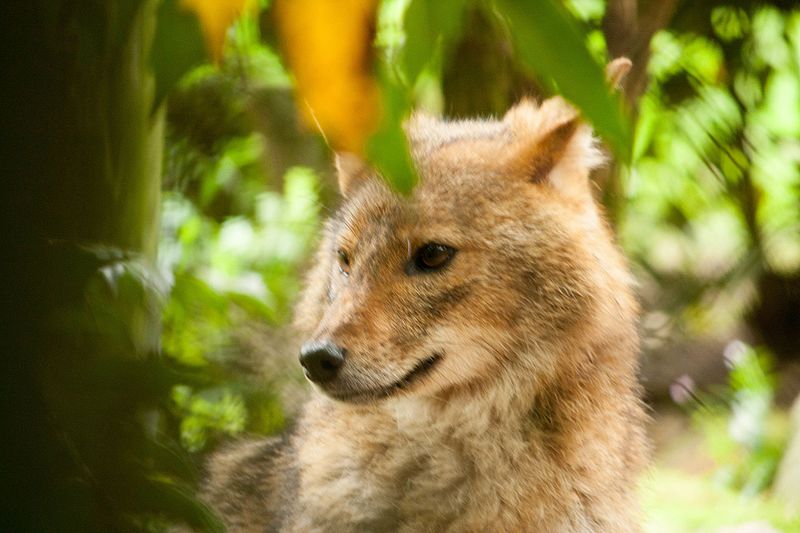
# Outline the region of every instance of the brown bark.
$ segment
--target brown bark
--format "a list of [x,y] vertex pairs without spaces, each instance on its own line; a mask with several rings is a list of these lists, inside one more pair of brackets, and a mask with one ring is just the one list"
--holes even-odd
[[650,55],[650,41],[656,32],[666,27],[672,18],[679,0],[609,0],[603,24],[609,55],[613,57],[625,56],[632,60],[633,67],[622,83],[622,89],[630,106],[634,109],[647,86],[647,66]]
[[[639,100],[645,91],[648,83],[647,66],[650,56],[650,41],[656,32],[666,27],[674,15],[679,0],[609,0],[603,22],[603,29],[606,39],[609,56],[613,58],[624,56],[632,60],[632,67],[619,86],[624,96],[634,122]],[[612,224],[617,225],[622,214],[620,204],[625,195],[620,177],[620,170],[616,163],[598,171],[594,177]]]

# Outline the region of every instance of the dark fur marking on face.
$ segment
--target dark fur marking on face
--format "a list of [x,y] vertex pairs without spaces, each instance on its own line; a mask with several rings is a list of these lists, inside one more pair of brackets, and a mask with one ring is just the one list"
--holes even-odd
[[526,418],[526,426],[525,431],[527,434],[536,433],[535,439],[541,442],[545,449],[551,457],[558,462],[561,462],[563,455],[563,446],[560,442],[563,433],[562,422],[559,415],[552,402],[541,397],[540,400],[531,407]]
[[579,322],[586,309],[587,297],[573,288],[568,275],[555,278],[549,275],[545,275],[549,270],[541,270],[533,266],[529,266],[520,273],[517,288],[526,299],[526,305],[533,306],[539,315],[548,317],[547,325],[558,332],[562,332]]
[[428,335],[428,329],[424,324],[424,320],[419,319],[406,324],[402,331],[392,336],[389,341],[393,348],[399,352],[407,352],[425,339]]
[[408,309],[413,309],[413,313],[410,313],[401,331],[393,335],[389,340],[394,349],[403,352],[407,352],[425,340],[429,334],[429,327],[447,316],[448,312],[462,302],[471,292],[473,284],[465,283],[437,293],[428,294],[409,302],[405,305]]
[[535,429],[549,435],[557,435],[560,431],[560,422],[556,415],[550,407],[537,402],[530,410],[527,418]]
[[419,308],[419,312],[425,316],[427,320],[437,320],[442,318],[454,307],[462,302],[472,291],[472,284],[466,283],[439,292],[423,296],[420,300]]
[[443,352],[435,352],[430,356],[420,361],[408,372],[401,378],[388,386],[377,389],[371,389],[342,394],[338,394],[333,397],[343,401],[360,402],[385,398],[408,387],[429,373],[444,357]]

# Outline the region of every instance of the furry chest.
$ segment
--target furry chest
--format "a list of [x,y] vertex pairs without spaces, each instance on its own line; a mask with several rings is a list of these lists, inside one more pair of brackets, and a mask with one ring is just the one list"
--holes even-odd
[[301,469],[300,529],[319,531],[398,531],[493,530],[500,526],[519,530],[525,519],[519,511],[525,507],[522,497],[530,491],[518,469],[525,461],[516,460],[508,450],[488,442],[486,449],[475,450],[458,441],[428,434],[425,439],[409,439],[408,435],[395,435],[389,443],[365,437],[340,439],[326,448],[324,460],[312,453],[300,455],[309,459]]

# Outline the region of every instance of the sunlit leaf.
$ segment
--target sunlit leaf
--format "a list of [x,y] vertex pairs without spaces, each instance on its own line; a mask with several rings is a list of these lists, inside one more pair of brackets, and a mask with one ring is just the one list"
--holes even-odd
[[412,0],[406,10],[404,18],[405,39],[403,45],[401,55],[401,63],[407,82],[413,84],[425,66],[429,63],[436,53],[440,45],[454,37],[461,28],[463,15],[464,7],[469,0],[454,0],[450,1],[432,0]]
[[402,128],[402,121],[410,107],[408,91],[395,79],[384,72],[383,93],[383,115],[380,129],[370,138],[367,152],[370,160],[381,172],[382,176],[396,189],[403,194],[409,194],[418,180],[410,158],[405,134]]
[[208,51],[213,59],[218,62],[222,59],[223,49],[227,30],[242,13],[254,3],[250,0],[180,0],[181,6],[185,9],[194,12],[199,19]]
[[788,138],[798,138],[800,134],[800,76],[790,70],[775,72],[767,79],[763,112],[764,116],[760,118],[768,130],[776,135]]
[[585,21],[601,21],[606,11],[606,2],[603,0],[566,0],[565,4],[570,11],[579,19]]
[[319,129],[335,149],[363,153],[366,141],[377,125],[379,113],[379,92],[372,74],[371,55],[372,33],[377,5],[375,0],[282,0],[275,3],[274,9],[282,47],[295,78],[298,107],[308,128]]
[[729,6],[719,6],[712,9],[711,14],[711,22],[715,33],[724,41],[730,41],[741,38],[749,29],[749,18],[746,12],[741,8]]
[[769,65],[776,69],[781,69],[787,66],[791,57],[790,47],[784,38],[785,20],[784,14],[773,6],[764,6],[757,10],[752,20],[753,46],[752,52],[745,59],[753,63],[758,67]]

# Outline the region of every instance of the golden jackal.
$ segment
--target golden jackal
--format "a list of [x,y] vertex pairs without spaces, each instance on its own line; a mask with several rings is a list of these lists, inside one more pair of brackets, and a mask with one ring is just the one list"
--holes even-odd
[[211,464],[211,479],[206,494],[232,531],[441,531],[630,532],[639,530],[635,487],[646,453],[637,369],[637,310],[628,269],[592,196],[588,174],[600,162],[590,130],[567,103],[556,97],[539,104],[524,100],[498,121],[444,121],[416,115],[406,129],[421,182],[410,197],[397,196],[371,169],[349,156],[337,159],[343,206],[329,221],[296,316],[307,338],[299,359],[319,393],[309,402],[295,431],[283,440],[243,443],[220,454]]

